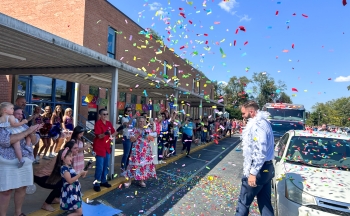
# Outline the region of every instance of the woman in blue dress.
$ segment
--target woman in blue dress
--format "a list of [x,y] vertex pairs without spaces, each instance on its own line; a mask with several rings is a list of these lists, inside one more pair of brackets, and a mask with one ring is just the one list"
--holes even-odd
[[56,156],[52,154],[54,150],[56,154],[60,149],[62,143],[59,143],[59,139],[61,134],[62,128],[63,116],[62,112],[62,108],[60,105],[56,105],[51,117],[51,121],[52,127],[49,134],[53,141],[53,143],[50,147],[50,156],[48,157],[52,157]]

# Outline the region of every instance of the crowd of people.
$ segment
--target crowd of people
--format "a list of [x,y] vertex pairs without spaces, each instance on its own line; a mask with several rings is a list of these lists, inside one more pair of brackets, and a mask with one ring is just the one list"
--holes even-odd
[[[111,187],[107,179],[110,162],[111,148],[111,139],[122,135],[123,155],[121,162],[121,175],[127,179],[124,185],[127,189],[131,184],[134,178],[140,187],[146,187],[146,179],[157,177],[155,168],[155,164],[166,163],[168,158],[184,153],[190,159],[191,145],[200,145],[242,132],[243,122],[235,119],[231,120],[218,115],[214,116],[205,116],[199,120],[175,111],[171,113],[167,109],[154,118],[148,117],[147,113],[132,112],[131,108],[125,108],[121,124],[118,128],[114,128],[108,117],[108,111],[104,109],[99,110],[99,117],[94,126],[94,138],[93,143],[85,142],[83,135],[87,132],[82,126],[74,126],[71,107],[64,109],[59,104],[52,111],[50,106],[46,106],[43,111],[39,106],[34,107],[33,115],[29,116],[25,111],[26,101],[24,97],[19,97],[14,104],[4,102],[0,104],[0,172],[4,175],[0,175],[0,216],[6,215],[12,193],[14,190],[15,215],[25,216],[22,212],[22,206],[26,192],[26,187],[36,184],[51,191],[42,205],[42,209],[51,212],[56,211],[51,204],[59,203],[61,209],[70,211],[70,215],[82,215],[82,196],[79,178],[84,178],[87,174],[84,152],[85,153],[92,149],[96,157],[93,189],[98,192],[103,187]],[[33,165],[39,164],[41,159],[48,161],[38,169],[33,169]],[[181,152],[177,152],[177,144],[180,139],[182,144]]]
[[349,132],[349,128],[347,131],[347,129],[343,127],[344,128],[340,127],[330,127],[326,124],[322,124],[321,126],[310,126],[306,125],[305,128],[306,130],[315,131],[324,131],[336,133],[341,134],[347,135]]

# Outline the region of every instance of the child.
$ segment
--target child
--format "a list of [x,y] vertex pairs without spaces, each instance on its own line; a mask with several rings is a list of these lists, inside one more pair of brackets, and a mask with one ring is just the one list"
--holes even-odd
[[[27,130],[24,126],[21,126],[29,122],[25,119],[24,119],[20,122],[13,116],[14,110],[14,105],[8,102],[4,102],[0,104],[0,127],[6,128],[11,134],[17,134]],[[18,168],[21,168],[25,162],[23,158],[22,159],[22,154],[20,144],[20,140],[12,145],[15,151],[16,157],[19,159]],[[33,149],[31,145],[31,140],[29,135],[24,139],[26,139],[26,143],[25,150],[30,151],[28,152],[33,152]]]
[[61,169],[61,175],[63,179],[63,186],[61,190],[60,209],[68,211],[75,211],[68,216],[80,216],[83,214],[82,209],[82,201],[81,188],[80,184],[78,180],[81,177],[85,178],[87,171],[82,170],[78,175],[71,166],[73,157],[71,152],[68,147],[63,150],[60,150],[58,154],[58,159],[60,159],[62,164]]

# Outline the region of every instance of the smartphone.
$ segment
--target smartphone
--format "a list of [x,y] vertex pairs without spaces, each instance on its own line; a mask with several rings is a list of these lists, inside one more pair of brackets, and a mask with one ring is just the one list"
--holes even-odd
[[86,165],[83,170],[85,171],[89,170],[88,169],[91,165],[93,162],[91,158]]

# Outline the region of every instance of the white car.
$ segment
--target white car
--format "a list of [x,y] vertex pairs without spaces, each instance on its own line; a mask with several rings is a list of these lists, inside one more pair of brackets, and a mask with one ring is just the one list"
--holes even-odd
[[273,180],[273,189],[275,193],[275,208],[277,215],[284,216],[295,216],[299,215],[306,216],[325,216],[350,215],[350,136],[326,132],[313,132],[298,130],[290,130],[280,140],[275,148],[275,158],[274,162],[275,168],[275,177]]

